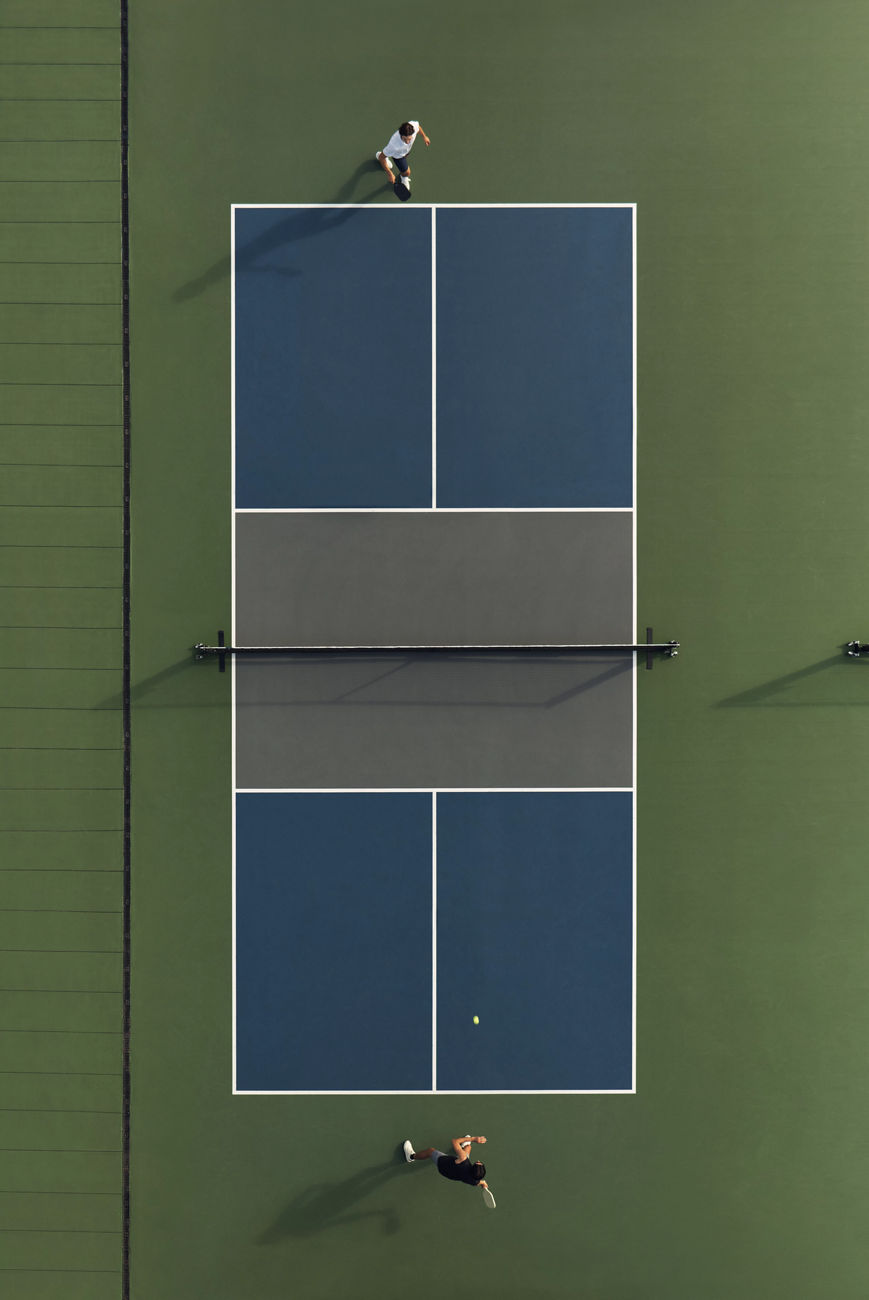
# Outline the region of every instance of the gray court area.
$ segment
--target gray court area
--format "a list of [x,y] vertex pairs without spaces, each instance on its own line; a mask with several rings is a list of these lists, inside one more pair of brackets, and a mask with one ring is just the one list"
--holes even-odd
[[[242,658],[236,662],[237,788],[331,788],[628,787],[633,773],[632,660],[610,654],[457,653],[446,656],[378,652],[336,656]],[[248,514],[236,515],[236,643],[240,645],[621,643],[632,641],[633,572],[632,519],[630,512],[424,513]]]

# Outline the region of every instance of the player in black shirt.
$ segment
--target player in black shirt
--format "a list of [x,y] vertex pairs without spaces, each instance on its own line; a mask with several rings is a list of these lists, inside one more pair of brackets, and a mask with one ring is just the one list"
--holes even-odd
[[487,1139],[483,1136],[472,1137],[469,1133],[463,1137],[452,1139],[453,1156],[431,1147],[417,1153],[408,1139],[404,1144],[405,1159],[409,1162],[431,1160],[436,1166],[440,1174],[451,1181],[462,1182],[474,1187],[488,1187],[485,1177],[487,1167],[480,1161],[470,1162],[470,1149],[472,1143],[485,1144]]

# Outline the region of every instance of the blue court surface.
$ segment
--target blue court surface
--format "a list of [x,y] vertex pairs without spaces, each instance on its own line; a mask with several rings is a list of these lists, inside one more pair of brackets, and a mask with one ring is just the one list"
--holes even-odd
[[234,208],[234,356],[236,505],[240,509],[627,509],[633,505],[634,370],[634,210],[631,206],[239,207]]
[[236,798],[236,1090],[240,1092],[394,1092],[631,1091],[633,1086],[633,797],[630,791],[408,792],[239,793]]

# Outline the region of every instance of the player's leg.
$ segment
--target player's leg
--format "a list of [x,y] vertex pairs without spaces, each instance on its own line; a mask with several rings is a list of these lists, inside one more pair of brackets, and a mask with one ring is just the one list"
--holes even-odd
[[437,1148],[429,1147],[419,1152],[415,1151],[410,1141],[406,1140],[403,1145],[405,1157],[408,1162],[420,1161],[428,1159],[437,1152]]

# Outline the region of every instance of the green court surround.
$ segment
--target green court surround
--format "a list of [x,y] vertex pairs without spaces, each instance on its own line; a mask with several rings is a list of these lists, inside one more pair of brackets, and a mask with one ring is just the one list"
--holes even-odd
[[[838,654],[844,640],[867,636],[864,574],[866,442],[865,70],[869,17],[847,0],[708,4],[453,0],[415,10],[392,2],[299,4],[145,0],[130,7],[133,404],[133,943],[132,1294],[142,1300],[280,1298],[495,1296],[512,1300],[733,1300],[865,1300],[864,1032],[867,805],[863,767],[869,685],[866,666]],[[394,202],[371,157],[404,113],[422,120],[433,145],[414,151],[414,198],[442,202],[634,202],[638,203],[639,621],[684,649],[639,678],[638,1089],[634,1098],[305,1098],[231,1097],[230,680],[188,652],[229,622],[229,218],[231,202]],[[496,1215],[395,1159],[401,1139],[442,1145],[468,1129],[486,1134]],[[400,275],[384,270],[384,292],[400,297]],[[386,403],[376,377],[359,401]]]

